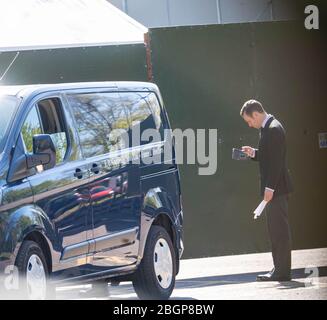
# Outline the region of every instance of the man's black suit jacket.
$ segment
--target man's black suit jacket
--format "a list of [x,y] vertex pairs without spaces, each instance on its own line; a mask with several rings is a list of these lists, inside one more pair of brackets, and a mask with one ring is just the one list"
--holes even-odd
[[267,122],[264,128],[261,128],[260,133],[260,137],[258,149],[255,150],[255,156],[252,160],[259,161],[261,186],[261,195],[263,196],[266,187],[274,189],[274,196],[283,195],[287,194],[293,191],[293,187],[291,181],[286,162],[286,144],[285,131],[280,122],[272,116]]

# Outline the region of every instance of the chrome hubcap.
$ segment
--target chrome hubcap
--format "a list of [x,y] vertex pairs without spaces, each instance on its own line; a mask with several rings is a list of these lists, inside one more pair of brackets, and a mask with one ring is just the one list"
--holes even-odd
[[157,240],[157,241],[154,252],[154,266],[156,277],[159,283],[162,288],[166,289],[171,285],[173,272],[173,268],[172,257],[170,249],[168,244],[166,240],[162,238],[161,238]]
[[26,275],[26,281],[28,297],[30,299],[45,299],[46,295],[46,275],[44,267],[41,259],[37,255],[33,254],[29,259],[27,264]]

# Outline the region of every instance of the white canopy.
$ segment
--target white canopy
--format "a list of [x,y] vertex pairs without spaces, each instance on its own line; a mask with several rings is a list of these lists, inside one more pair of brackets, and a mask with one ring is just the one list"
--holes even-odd
[[144,34],[148,29],[127,15],[105,0],[0,0],[0,51],[18,51],[30,49],[85,46],[112,44],[133,43],[139,43],[144,41]]

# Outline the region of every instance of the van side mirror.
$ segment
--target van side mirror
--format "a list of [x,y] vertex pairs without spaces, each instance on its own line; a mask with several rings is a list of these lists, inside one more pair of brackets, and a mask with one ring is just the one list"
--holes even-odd
[[27,168],[30,169],[39,165],[44,165],[44,169],[46,170],[50,169],[54,167],[56,163],[56,150],[53,142],[49,134],[39,134],[33,136],[33,154],[27,156]]
[[33,154],[25,154],[22,138],[18,139],[13,158],[9,171],[7,178],[8,182],[12,182],[23,179],[35,173],[35,170],[31,170],[39,165],[44,165],[44,169],[49,169],[55,166],[56,162],[56,150],[50,135],[44,134],[33,136]]

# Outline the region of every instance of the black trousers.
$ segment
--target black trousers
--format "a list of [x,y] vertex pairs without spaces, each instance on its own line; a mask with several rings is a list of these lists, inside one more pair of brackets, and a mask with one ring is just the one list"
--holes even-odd
[[272,254],[274,266],[274,274],[284,276],[289,276],[291,273],[291,235],[288,218],[288,195],[282,195],[273,198],[268,204],[266,208],[267,220],[267,225],[271,244]]

